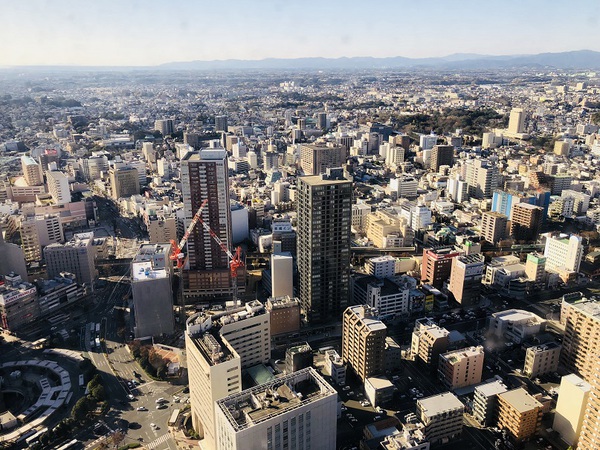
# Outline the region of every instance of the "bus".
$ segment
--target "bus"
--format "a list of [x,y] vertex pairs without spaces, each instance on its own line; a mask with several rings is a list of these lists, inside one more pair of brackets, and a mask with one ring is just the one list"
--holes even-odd
[[57,450],[68,450],[76,446],[79,442],[77,439],[73,439],[60,447],[57,448]]
[[34,444],[38,442],[41,435],[48,431],[48,427],[44,427],[32,435],[25,439],[26,444],[28,447],[32,447],[33,445]]
[[37,433],[38,430],[35,428],[33,428],[26,432],[17,439],[16,443],[20,443],[24,441],[26,441],[26,439],[32,436]]
[[82,374],[80,374],[79,377],[79,386],[82,387],[85,385],[84,379],[84,375]]

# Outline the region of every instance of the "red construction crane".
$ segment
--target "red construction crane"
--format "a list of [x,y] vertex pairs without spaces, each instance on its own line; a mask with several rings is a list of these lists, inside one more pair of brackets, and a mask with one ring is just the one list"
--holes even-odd
[[238,246],[235,251],[235,254],[230,251],[220,238],[201,217],[202,210],[208,202],[208,200],[204,200],[191,222],[178,246],[175,241],[171,241],[173,249],[170,259],[177,262],[177,268],[182,268],[184,261],[184,257],[181,252],[191,233],[198,222],[200,222],[204,229],[209,233],[212,238],[228,256],[234,296],[237,299],[237,272],[238,268],[244,266],[243,260],[241,258],[241,247]]
[[194,216],[186,231],[183,236],[181,240],[178,245],[175,240],[171,240],[172,250],[170,257],[171,260],[177,262],[177,268],[179,269],[183,266],[185,258],[182,252],[183,248],[188,240],[189,236],[199,221],[202,221],[201,216],[202,211],[208,202],[208,199],[203,201],[200,207]]

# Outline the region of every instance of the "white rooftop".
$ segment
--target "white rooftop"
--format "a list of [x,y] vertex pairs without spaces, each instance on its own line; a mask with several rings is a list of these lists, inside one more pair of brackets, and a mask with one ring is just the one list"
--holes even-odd
[[136,262],[132,263],[132,281],[144,281],[148,280],[157,279],[167,278],[168,275],[166,270],[162,269],[156,270],[152,269],[152,265],[151,261],[146,261],[142,262]]

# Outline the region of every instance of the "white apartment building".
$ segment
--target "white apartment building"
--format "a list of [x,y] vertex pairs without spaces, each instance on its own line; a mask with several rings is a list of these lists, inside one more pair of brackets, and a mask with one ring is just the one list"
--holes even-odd
[[390,255],[381,256],[368,259],[365,264],[365,269],[368,274],[374,276],[378,278],[387,278],[395,276],[396,258]]
[[546,242],[544,252],[546,259],[546,270],[578,272],[583,254],[583,248],[581,236],[573,235],[569,236],[565,234],[561,234],[556,236],[546,235]]
[[71,195],[68,178],[62,171],[47,171],[46,176],[48,191],[52,197],[53,201],[57,204],[62,205],[67,204],[71,202]]
[[226,397],[216,402],[216,417],[217,449],[222,450],[250,450],[305,449],[334,450],[336,446],[337,408],[337,392],[312,368],[306,368],[286,376]]
[[562,440],[575,448],[577,444],[580,434],[590,393],[592,388],[590,384],[575,374],[569,374],[561,378],[559,393],[554,420],[552,428],[560,434]]
[[271,255],[271,297],[278,297],[285,296],[294,297],[293,280],[293,258],[291,254],[287,253],[288,254],[275,254]]
[[458,437],[462,432],[464,406],[460,400],[451,392],[444,393],[417,400],[416,414],[418,419],[425,425],[425,438],[433,445],[440,443],[445,443],[454,438]]

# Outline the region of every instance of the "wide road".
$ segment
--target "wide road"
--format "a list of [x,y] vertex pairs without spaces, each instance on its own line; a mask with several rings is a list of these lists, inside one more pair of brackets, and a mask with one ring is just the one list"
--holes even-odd
[[[116,282],[109,295],[101,301],[88,317],[89,323],[83,327],[84,338],[83,343],[92,361],[101,374],[111,408],[105,419],[106,433],[88,444],[87,448],[94,448],[103,441],[111,442],[108,435],[119,427],[122,419],[133,425],[124,430],[126,434],[123,444],[131,443],[136,441],[141,442],[148,448],[160,450],[176,450],[177,446],[168,431],[167,423],[174,408],[183,406],[172,402],[173,394],[182,388],[165,382],[150,381],[129,353],[122,338],[117,335],[116,307],[122,307],[124,297],[128,296],[130,286],[128,276],[124,275]],[[91,349],[91,341],[96,338],[95,323],[101,323],[100,337],[104,340],[101,348]],[[136,378],[135,374],[142,374],[142,386],[131,388],[128,382]],[[157,409],[156,400],[162,397],[169,401],[164,409]],[[144,407],[148,411],[137,411],[137,407]],[[126,395],[133,394],[134,400],[130,401]]]

